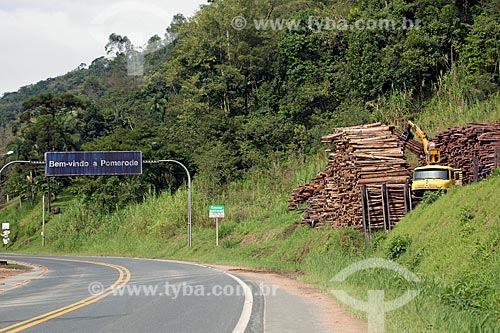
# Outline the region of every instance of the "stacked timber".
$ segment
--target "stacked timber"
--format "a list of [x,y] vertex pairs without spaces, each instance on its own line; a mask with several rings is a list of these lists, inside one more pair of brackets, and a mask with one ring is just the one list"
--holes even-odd
[[297,209],[305,204],[302,223],[317,226],[329,224],[336,228],[347,227],[362,228],[363,215],[361,199],[361,189],[364,184],[373,198],[370,209],[375,218],[374,223],[378,223],[377,219],[382,218],[382,203],[377,204],[376,196],[381,194],[382,185],[386,184],[389,191],[393,191],[389,204],[391,211],[391,224],[395,224],[405,213],[404,195],[403,190],[410,178],[410,168],[403,155],[403,145],[399,139],[393,132],[394,127],[376,124],[342,128],[337,128],[335,132],[322,138],[322,142],[330,144],[332,148],[326,170],[322,172],[308,184],[297,188],[293,193],[293,198],[289,202],[290,209]]
[[[383,196],[384,186],[370,186],[366,188],[369,210],[369,224],[371,229],[383,229],[385,220],[383,202]],[[407,209],[404,204],[405,200],[405,184],[389,184],[385,186],[389,203],[390,223],[390,228],[394,227],[400,219],[401,220],[406,215]]]
[[435,139],[433,140],[441,151],[441,165],[449,165],[463,170],[464,180],[464,184],[468,184],[483,178],[490,174],[493,169],[500,166],[500,123],[492,124],[471,124],[461,127],[451,128],[437,134]]
[[332,175],[328,170],[319,173],[317,177],[313,178],[309,184],[299,186],[294,190],[292,194],[293,200],[288,201],[289,210],[305,210],[300,206],[306,203],[309,198],[319,195],[324,188],[325,181]]
[[[390,224],[395,225],[405,214],[408,208],[405,203],[405,188],[410,180],[410,168],[403,154],[405,148],[418,155],[420,165],[425,165],[425,157],[422,143],[412,139],[404,141],[400,138],[404,131],[378,123],[369,125],[341,128],[337,128],[335,132],[322,138],[322,142],[331,145],[327,167],[307,184],[298,187],[292,194],[292,198],[288,203],[291,210],[304,210],[302,223],[314,226],[329,224],[336,228],[345,227],[362,228],[363,212],[361,196],[363,187],[368,200],[369,222],[371,228],[383,228],[389,214]],[[500,123],[494,124],[475,124],[454,128],[438,133],[433,141],[441,151],[441,165],[449,165],[463,170],[464,185],[485,177],[494,169],[500,166]],[[388,210],[384,208],[384,196],[389,197]]]

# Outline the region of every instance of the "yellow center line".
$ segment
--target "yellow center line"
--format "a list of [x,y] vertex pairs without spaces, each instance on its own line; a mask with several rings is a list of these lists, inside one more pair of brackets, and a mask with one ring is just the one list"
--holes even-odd
[[12,325],[4,328],[0,329],[0,333],[5,332],[13,333],[21,331],[45,322],[94,303],[112,294],[113,290],[117,287],[126,285],[130,281],[131,275],[129,270],[122,266],[100,262],[80,260],[53,258],[43,258],[43,259],[64,261],[71,262],[85,263],[99,265],[114,268],[119,272],[119,278],[114,283],[99,294],[92,296],[66,306],[46,313],[24,321]]

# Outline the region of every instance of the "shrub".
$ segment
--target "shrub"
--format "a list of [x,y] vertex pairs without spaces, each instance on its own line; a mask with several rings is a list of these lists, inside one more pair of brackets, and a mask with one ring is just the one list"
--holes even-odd
[[397,259],[406,252],[411,244],[411,240],[410,236],[406,235],[402,236],[397,236],[389,241],[386,252],[386,255],[388,259],[395,260]]

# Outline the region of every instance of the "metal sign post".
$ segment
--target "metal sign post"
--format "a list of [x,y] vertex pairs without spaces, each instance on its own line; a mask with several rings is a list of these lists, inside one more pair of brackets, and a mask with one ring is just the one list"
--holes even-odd
[[216,218],[216,246],[219,246],[219,225],[218,218]]
[[176,160],[156,160],[148,161],[150,160],[146,161],[143,161],[143,163],[150,164],[165,163],[169,162],[178,164],[179,165],[183,168],[186,173],[188,180],[187,186],[188,196],[187,201],[188,199],[188,246],[192,248],[192,200],[191,187],[192,183],[191,178],[189,171],[185,165],[180,162]]
[[[6,164],[1,168],[0,169],[0,177],[2,173],[8,166],[19,163],[26,163],[34,165],[40,165],[45,163],[41,161],[17,160],[14,160],[16,161],[12,161]],[[7,235],[7,239],[4,238],[4,244],[6,245],[5,241],[9,242],[8,241],[8,233]],[[44,242],[43,237],[43,231],[42,234],[42,242]],[[5,230],[1,233],[4,235],[5,234]],[[20,206],[22,201],[20,199]],[[10,233],[10,230],[7,232]],[[4,226],[2,223],[2,227]],[[41,244],[44,245],[44,243]],[[44,229],[44,224],[43,227]]]
[[[138,151],[96,151],[94,152],[49,152],[45,153],[45,161],[40,161],[18,160],[9,162],[0,168],[0,176],[7,167],[15,163],[26,163],[34,165],[40,165],[45,164],[45,173],[46,177],[83,176],[95,176],[99,175],[103,176],[130,175],[142,175],[142,163],[154,164],[158,163],[171,162],[180,165],[186,173],[188,179],[187,183],[188,205],[188,246],[192,248],[192,200],[191,187],[192,185],[191,176],[186,166],[180,162],[175,160],[164,160],[142,161],[142,152]],[[42,240],[44,245],[44,228],[42,234]],[[43,229],[45,220],[43,217]]]
[[224,205],[219,205],[221,206],[210,206],[209,209],[209,218],[214,218],[216,222],[216,246],[219,246],[219,218],[224,218],[225,216],[225,209]]
[[42,230],[41,234],[42,240],[42,247],[46,246],[45,245],[45,195],[43,195],[42,198]]

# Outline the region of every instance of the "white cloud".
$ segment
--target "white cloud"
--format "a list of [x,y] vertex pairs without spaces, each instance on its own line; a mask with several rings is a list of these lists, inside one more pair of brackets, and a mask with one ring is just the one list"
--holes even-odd
[[155,32],[161,36],[171,19],[173,15],[161,7],[153,3],[145,3],[129,1],[124,1],[108,7],[94,18],[91,23],[91,34],[98,40],[105,40],[109,34],[110,29],[120,34],[127,35],[134,45],[143,45]]
[[156,0],[138,2],[113,0],[108,2],[94,0],[86,1],[80,0],[74,1],[50,0],[41,1],[33,0],[12,1],[8,6],[4,2],[0,3],[0,41],[2,48],[0,55],[0,94],[9,91],[15,91],[21,86],[37,82],[41,80],[63,74],[75,68],[82,62],[89,63],[94,59],[104,54],[104,46],[109,35],[114,32],[129,37],[135,45],[142,45],[154,34],[163,35],[173,16],[180,12],[187,16],[192,16],[195,11],[206,0],[188,0],[171,2]]

